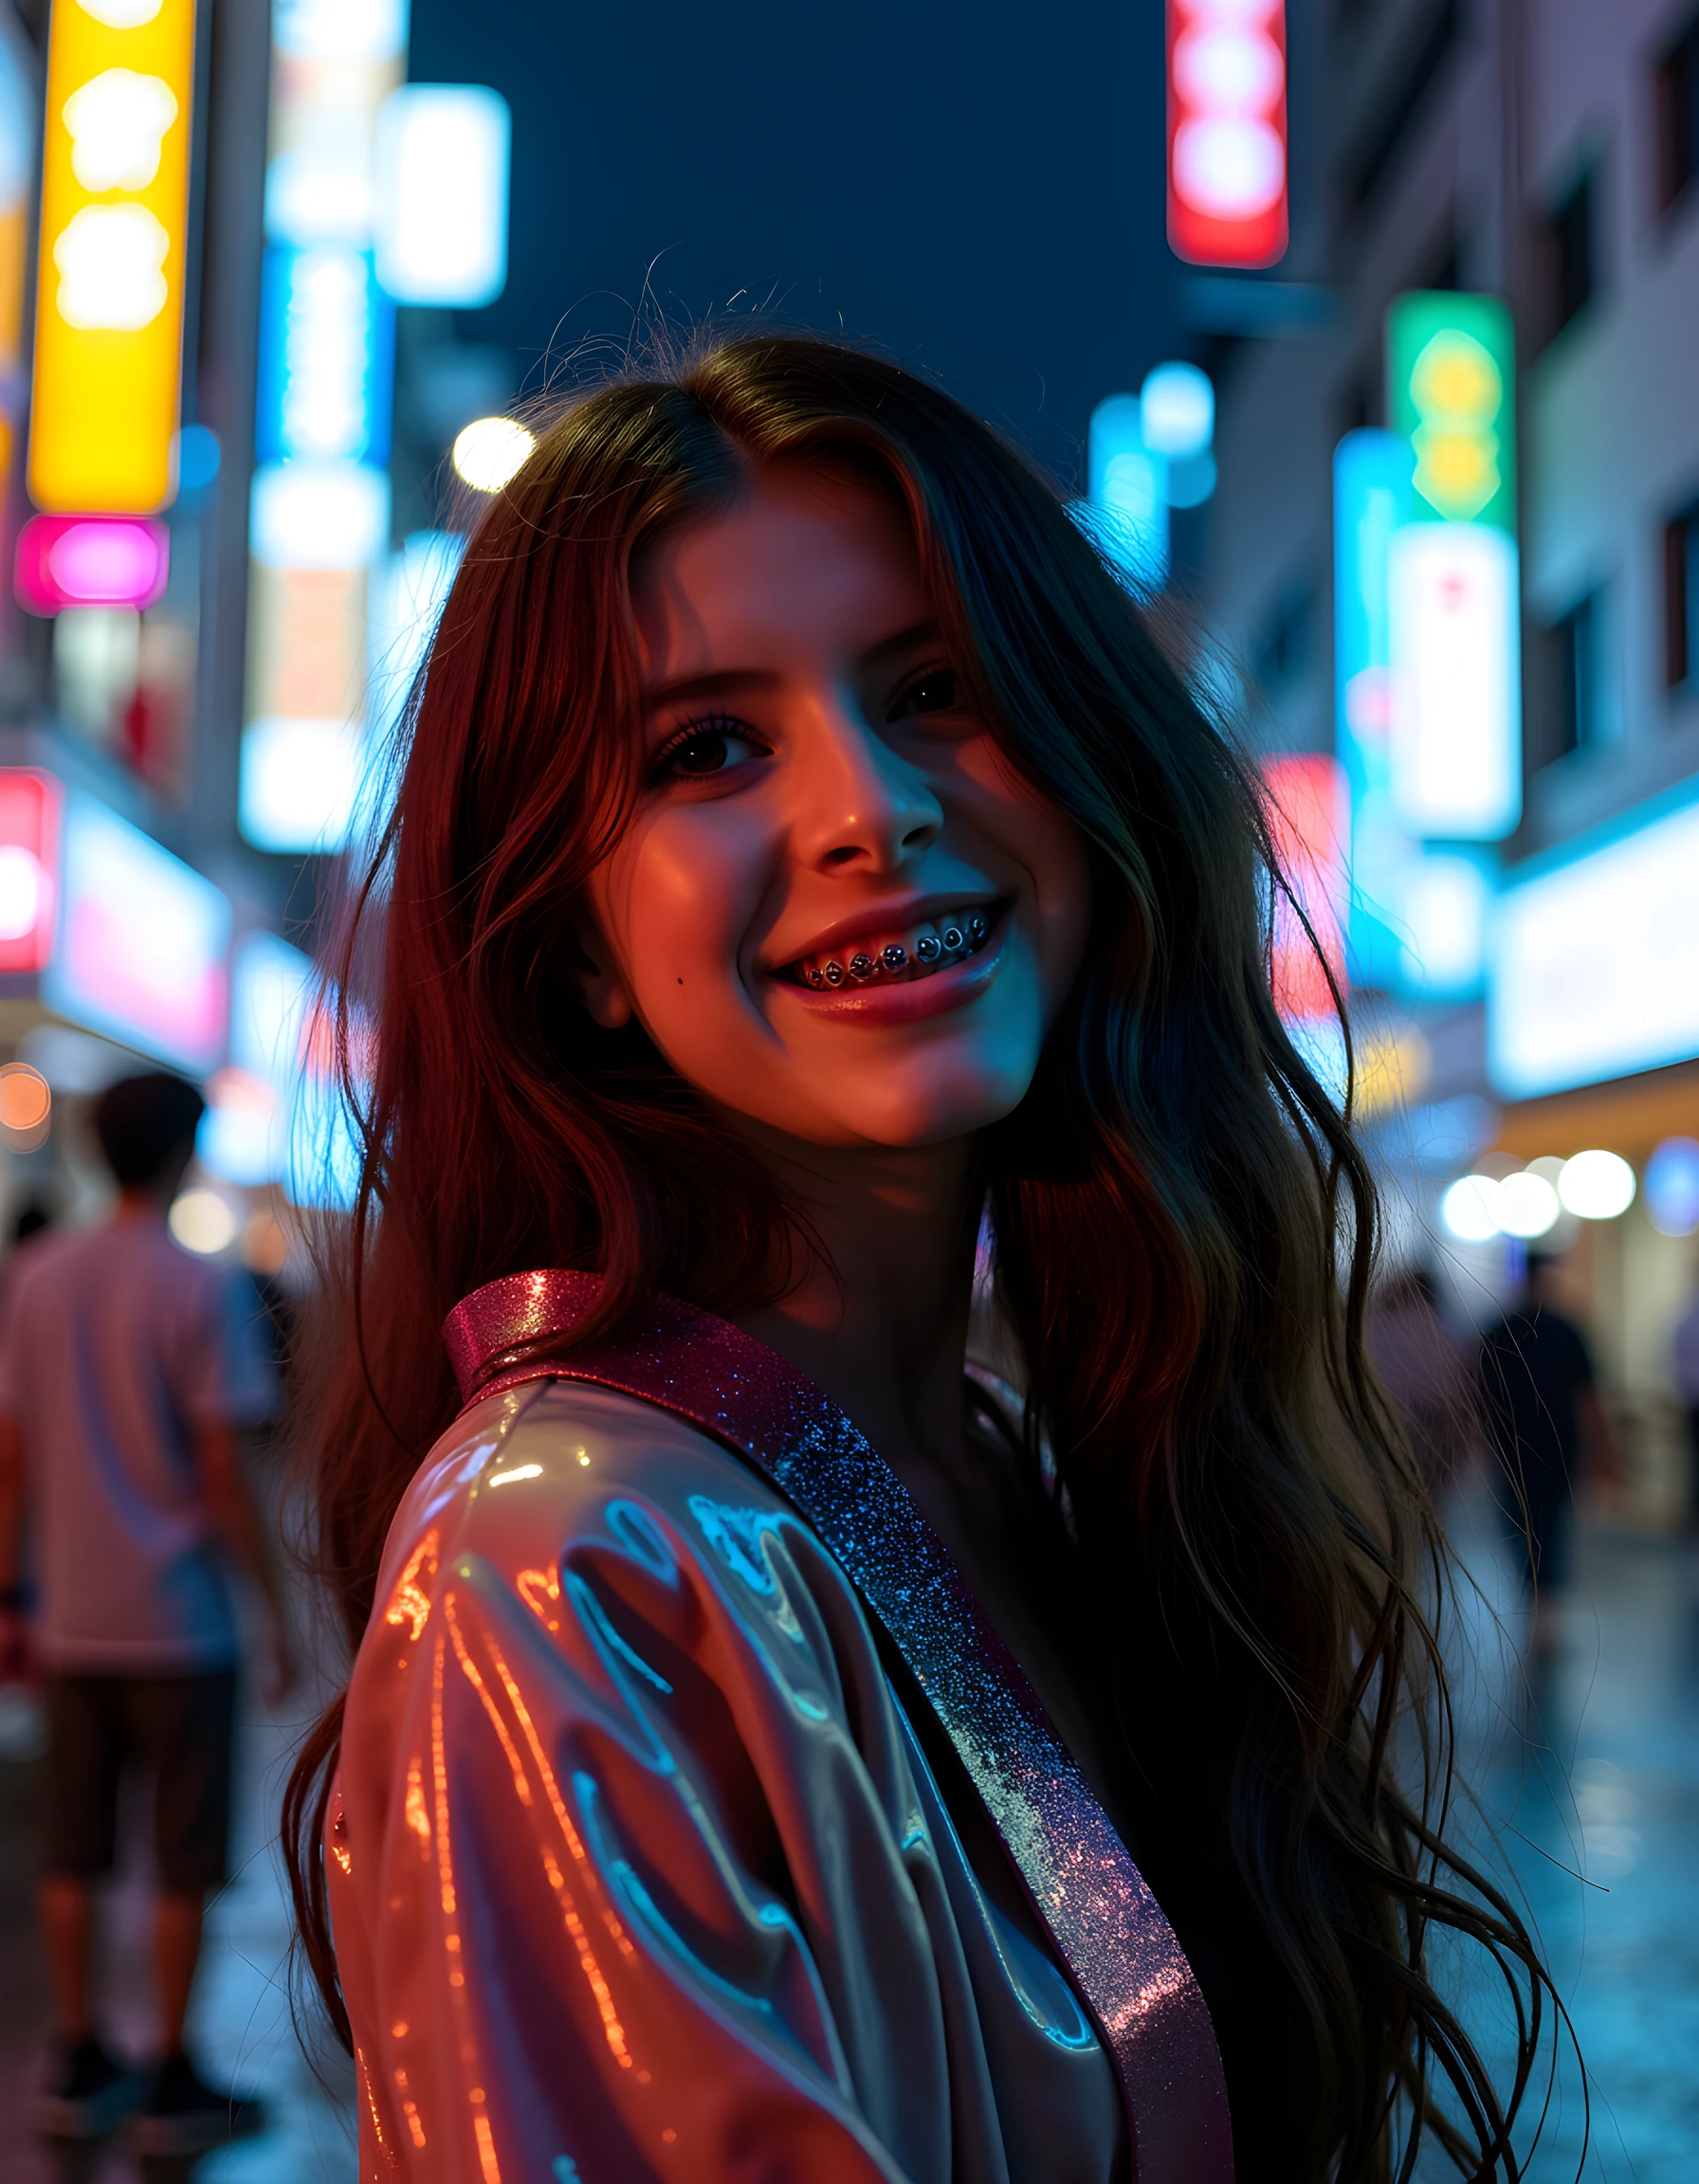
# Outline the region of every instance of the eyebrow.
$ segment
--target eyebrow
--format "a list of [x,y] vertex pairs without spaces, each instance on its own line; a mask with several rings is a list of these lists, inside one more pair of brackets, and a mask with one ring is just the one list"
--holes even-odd
[[[781,679],[770,669],[732,668],[668,680],[644,694],[643,706],[648,714],[677,702],[715,698],[737,690],[776,688]],[[940,626],[935,618],[928,617],[876,643],[861,655],[857,664],[863,670],[879,666],[940,634]]]

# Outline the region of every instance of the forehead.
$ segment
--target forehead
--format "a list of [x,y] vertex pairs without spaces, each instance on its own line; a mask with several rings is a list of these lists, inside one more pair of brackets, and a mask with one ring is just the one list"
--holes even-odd
[[909,521],[895,494],[846,472],[789,466],[758,470],[733,507],[685,527],[663,541],[639,578],[634,600],[646,676],[650,681],[744,666],[785,668],[860,653],[924,616],[928,603]]

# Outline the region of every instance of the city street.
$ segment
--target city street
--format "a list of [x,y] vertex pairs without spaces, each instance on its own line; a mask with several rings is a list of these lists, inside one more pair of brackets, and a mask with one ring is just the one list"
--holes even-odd
[[[1482,1595],[1454,1637],[1463,1770],[1483,1785],[1503,1850],[1548,1951],[1588,2066],[1594,2124],[1587,2175],[1609,2184],[1691,2184],[1699,2156],[1699,1545],[1596,1528],[1584,1538],[1560,1659],[1540,1689],[1531,1688],[1488,1608],[1509,1591],[1490,1525],[1467,1499],[1452,1514],[1453,1530]],[[318,2083],[292,2028],[285,1986],[289,1921],[270,1842],[286,1734],[250,1706],[244,1738],[236,1879],[213,1910],[193,2022],[197,2049],[219,2075],[267,2099],[274,2121],[264,2137],[205,2159],[195,2173],[202,2184],[339,2184],[355,2175],[348,2067],[332,2048]],[[18,2115],[40,2056],[45,1999],[28,1899],[38,1766],[0,1761],[0,2113]],[[112,2028],[120,2044],[145,2050],[149,2022],[140,1875],[132,1869],[113,1893],[106,1960]],[[119,2143],[70,2157],[12,2130],[0,2138],[0,2184],[122,2184],[139,2172]],[[1558,2184],[1576,2174],[1581,2140],[1580,2081],[1571,2059],[1561,2079],[1529,2184]],[[165,2184],[183,2168],[151,2162],[150,2184]],[[1444,2164],[1427,2163],[1423,2177],[1444,2176]]]
[[[309,2065],[292,2024],[287,1987],[290,1919],[273,1839],[284,1756],[294,1732],[270,1721],[250,1697],[242,1725],[231,1883],[209,1913],[205,1952],[191,2019],[190,2045],[210,2077],[264,2098],[270,2115],[265,2135],[193,2163],[135,2159],[119,2138],[88,2151],[53,2148],[17,2126],[0,2133],[0,2179],[5,2184],[126,2184],[143,2175],[149,2184],[174,2184],[192,2171],[200,2184],[340,2184],[356,2175],[350,2066],[333,2042]],[[45,1985],[30,1901],[40,1765],[0,1759],[0,2117],[20,2120],[41,2062],[46,2011]],[[150,2031],[145,1875],[133,1864],[111,1889],[102,1954],[106,2021],[115,2048],[145,2054]]]

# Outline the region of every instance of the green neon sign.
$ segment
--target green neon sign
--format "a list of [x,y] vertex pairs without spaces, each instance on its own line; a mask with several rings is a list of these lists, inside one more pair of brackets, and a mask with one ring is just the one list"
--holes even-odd
[[1391,431],[1410,446],[1414,459],[1414,517],[1479,522],[1516,534],[1514,338],[1509,311],[1497,297],[1419,290],[1394,300],[1387,318],[1388,421]]

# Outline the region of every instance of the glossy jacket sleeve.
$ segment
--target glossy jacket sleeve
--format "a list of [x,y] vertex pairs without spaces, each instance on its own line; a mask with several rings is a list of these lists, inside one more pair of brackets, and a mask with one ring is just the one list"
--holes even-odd
[[723,2184],[948,2184],[952,2176],[1007,2177],[969,1982],[899,1717],[857,1600],[813,1538],[742,1465],[665,1414],[601,1392],[553,1387],[486,1402],[422,1471],[395,1522],[373,1623],[356,1667],[326,1847],[340,1972],[358,2047],[363,2178],[626,2184],[655,2176]]

